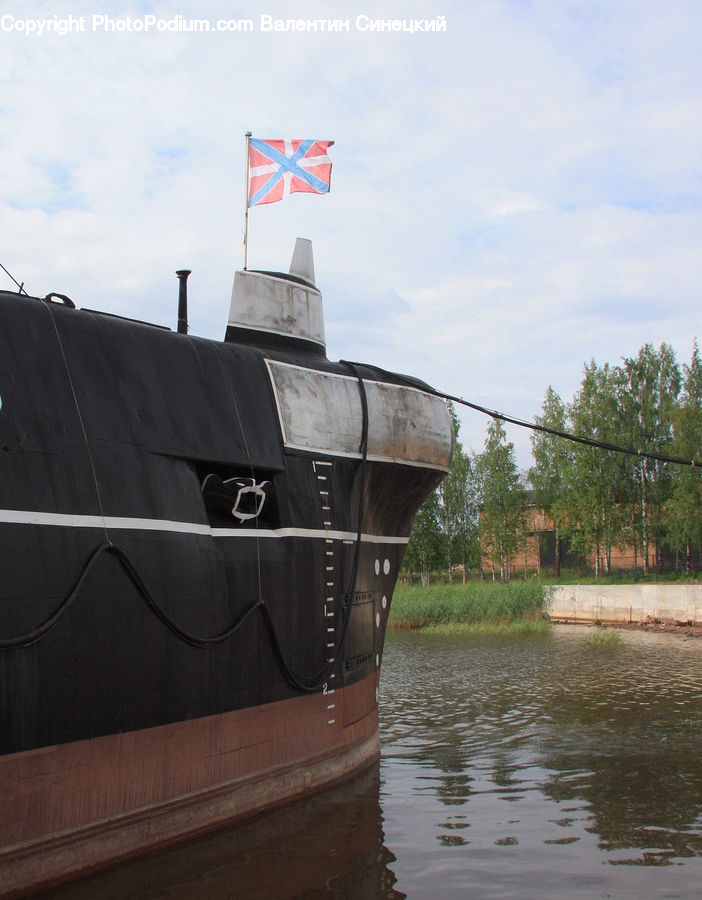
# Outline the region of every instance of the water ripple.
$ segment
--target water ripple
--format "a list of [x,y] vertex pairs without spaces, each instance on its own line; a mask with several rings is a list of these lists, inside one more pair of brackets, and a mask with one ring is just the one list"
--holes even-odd
[[[678,866],[676,895],[684,895],[702,874],[702,763],[698,749],[702,727],[702,642],[686,642],[668,635],[626,632],[614,652],[600,653],[586,639],[589,629],[564,627],[545,637],[452,637],[394,633],[388,638],[381,682],[381,796],[386,814],[386,836],[392,845],[396,797],[401,795],[409,805],[417,838],[412,847],[413,863],[399,854],[395,868],[402,888],[404,861],[412,884],[422,892],[423,881],[414,864],[429,834],[443,850],[439,867],[445,884],[458,891],[476,890],[475,869],[499,853],[509,855],[509,866],[523,867],[524,876],[518,885],[494,874],[483,884],[486,896],[528,896],[529,872],[536,872],[546,886],[554,871],[571,873],[554,882],[554,896],[567,892],[590,896],[595,882],[617,887],[620,871],[635,894],[639,871]],[[470,827],[470,839],[457,832],[450,817],[437,818],[437,810],[464,809],[461,830]]]

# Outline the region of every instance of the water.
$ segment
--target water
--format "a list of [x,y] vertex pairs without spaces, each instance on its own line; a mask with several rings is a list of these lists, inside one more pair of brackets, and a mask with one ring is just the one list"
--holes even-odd
[[551,636],[510,638],[447,638],[395,633],[389,641],[381,700],[383,704],[381,796],[386,844],[397,858],[393,865],[398,887],[410,896],[522,897],[527,896],[699,896],[702,873],[702,643],[667,635],[622,631],[619,646],[597,647],[588,642],[591,629],[560,627]]
[[451,637],[391,632],[387,640],[381,683],[381,761],[378,767],[335,789],[169,851],[140,860],[50,895],[70,898],[175,897],[426,897],[699,897],[702,870],[702,640],[626,631],[617,646],[595,646],[588,641],[591,629],[562,626],[547,636]]

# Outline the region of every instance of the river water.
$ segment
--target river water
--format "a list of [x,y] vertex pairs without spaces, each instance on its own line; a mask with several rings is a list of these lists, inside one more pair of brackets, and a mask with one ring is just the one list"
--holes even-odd
[[468,637],[429,636],[411,632],[390,632],[386,644],[380,690],[382,759],[379,765],[344,785],[181,847],[134,862],[47,896],[79,898],[166,897],[462,897],[697,897],[702,891],[702,639],[625,630],[613,647],[589,641],[594,629],[560,625],[544,636]]

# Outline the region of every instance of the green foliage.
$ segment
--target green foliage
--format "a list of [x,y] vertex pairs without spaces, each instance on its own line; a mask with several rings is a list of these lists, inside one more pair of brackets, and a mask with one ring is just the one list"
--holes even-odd
[[585,641],[588,646],[597,650],[611,650],[619,647],[621,643],[621,639],[619,633],[613,630],[599,630],[599,629],[589,633]]
[[509,580],[511,563],[524,539],[525,508],[523,487],[515,461],[513,444],[507,441],[502,423],[498,420],[489,420],[484,451],[478,459],[477,468],[481,491],[480,541],[483,557],[489,555],[494,570],[499,570],[501,581]]
[[[572,472],[564,499],[566,508],[565,523],[571,545],[585,558],[594,558],[596,575],[600,575],[600,560],[604,565],[605,572],[609,571],[612,547],[622,543],[622,529],[629,518],[622,486],[623,459],[617,454],[578,444],[574,447]],[[623,445],[618,404],[622,379],[621,371],[606,364],[601,369],[593,359],[585,368],[580,390],[576,394],[569,408],[571,426],[576,435],[606,443]]]
[[[570,488],[570,480],[573,469],[574,448],[570,443],[552,434],[537,431],[532,433],[532,452],[534,463],[527,476],[535,491],[536,504],[551,518],[554,528],[555,545],[554,560],[554,575],[560,575],[561,545],[564,522],[568,521],[567,495]],[[558,394],[549,386],[542,408],[542,415],[536,418],[536,423],[544,427],[563,432],[568,430],[567,410]]]
[[693,584],[698,583],[699,579],[692,574],[688,576],[677,571],[651,572],[644,574],[643,569],[631,570],[614,570],[609,574],[601,574],[594,576],[590,567],[585,575],[583,569],[576,568],[562,570],[558,579],[551,579],[552,583],[564,584],[621,585],[627,585],[643,583],[684,583],[688,581]]
[[421,574],[422,584],[428,584],[430,572],[441,565],[443,544],[441,521],[441,507],[439,494],[437,489],[431,493],[420,509],[415,519],[410,540],[407,547],[403,563],[404,570]]
[[493,623],[542,618],[543,594],[543,582],[535,579],[528,581],[512,581],[506,584],[496,582],[478,581],[465,584],[433,584],[427,587],[399,583],[396,587],[391,606],[390,624],[400,627],[421,627],[432,625],[455,623],[475,624],[489,622]]
[[423,584],[428,584],[430,573],[441,569],[447,571],[447,577],[452,580],[454,566],[461,566],[464,581],[466,575],[479,561],[478,522],[479,494],[474,459],[466,454],[458,438],[459,424],[453,405],[449,402],[448,406],[453,426],[453,452],[450,470],[439,486],[427,499],[417,515],[403,562],[403,571],[420,575]]
[[[619,400],[620,415],[626,443],[637,450],[670,453],[673,442],[673,417],[681,384],[680,372],[672,347],[662,343],[657,352],[650,344],[644,344],[637,357],[624,360],[622,389]],[[672,474],[669,466],[653,459],[641,457],[630,469],[630,481],[637,499],[639,535],[644,571],[648,570],[650,545],[654,542],[657,549],[664,535],[664,506],[670,495]]]
[[[621,366],[599,365],[593,360],[585,365],[581,384],[570,403],[565,403],[549,385],[537,423],[547,428],[622,447],[697,460],[701,465],[685,467],[572,443],[542,431],[532,436],[533,465],[528,474],[536,506],[548,517],[548,524],[532,521],[528,527],[553,529],[556,577],[564,547],[590,565],[596,579],[610,575],[613,549],[633,551],[635,568],[642,567],[644,575],[661,571],[662,547],[672,550],[688,575],[702,550],[702,362],[696,339],[691,362],[680,369],[670,346],[662,343],[658,349],[646,343],[635,357],[623,359]],[[527,543],[527,495],[515,462],[514,451],[500,420],[489,420],[483,453],[467,455],[460,442],[458,418],[449,402],[454,434],[454,454],[450,472],[420,510],[405,556],[404,573],[420,574],[423,585],[428,585],[431,573],[443,572],[450,582],[460,570],[464,580],[471,569],[488,566],[488,574],[506,581]]]
[[438,492],[443,514],[445,556],[445,563],[449,581],[453,578],[452,568],[456,563],[462,567],[464,581],[467,570],[476,562],[478,518],[479,489],[472,459],[464,451],[458,438],[459,424],[453,406],[449,401],[448,406],[452,419],[454,431],[454,445],[452,462],[450,471],[438,488]]
[[[671,548],[682,554],[685,561],[685,571],[690,574],[692,549],[702,547],[702,468],[698,467],[675,467],[672,472],[670,498],[666,505],[664,525],[665,537]],[[702,366],[696,339],[690,366],[684,366],[684,386],[680,404],[672,411],[673,421],[673,450],[679,457],[698,459],[702,456]]]

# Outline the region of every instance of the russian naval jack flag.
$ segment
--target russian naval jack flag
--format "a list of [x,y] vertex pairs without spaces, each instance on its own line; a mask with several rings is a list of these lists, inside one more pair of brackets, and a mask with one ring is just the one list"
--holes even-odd
[[326,152],[334,141],[290,139],[260,139],[249,137],[248,142],[248,207],[276,202],[295,192],[327,193],[330,189],[332,163]]

